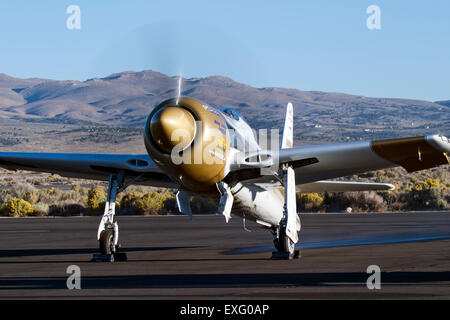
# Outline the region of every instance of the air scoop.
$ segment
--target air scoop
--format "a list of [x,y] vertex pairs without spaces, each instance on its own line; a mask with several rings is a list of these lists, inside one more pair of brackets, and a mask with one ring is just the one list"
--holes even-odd
[[150,130],[151,136],[154,142],[159,149],[166,153],[170,153],[175,145],[180,145],[182,150],[188,147],[194,138],[195,134],[195,119],[189,111],[181,107],[167,107],[159,110],[152,116],[150,124]]

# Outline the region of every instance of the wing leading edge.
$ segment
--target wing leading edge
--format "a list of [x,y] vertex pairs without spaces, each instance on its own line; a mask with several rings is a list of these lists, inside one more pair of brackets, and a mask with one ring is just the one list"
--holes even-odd
[[134,183],[144,185],[174,188],[178,187],[154,162],[148,155],[99,154],[52,153],[33,153],[11,152],[0,152],[0,167],[10,170],[25,170],[54,173],[62,176],[98,180],[108,180],[109,174],[124,171],[126,177],[133,178],[140,176]]

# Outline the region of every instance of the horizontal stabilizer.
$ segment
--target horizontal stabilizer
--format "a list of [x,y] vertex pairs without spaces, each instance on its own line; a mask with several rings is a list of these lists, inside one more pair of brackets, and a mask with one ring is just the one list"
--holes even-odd
[[305,193],[336,192],[366,191],[385,191],[394,190],[395,188],[392,184],[382,183],[369,183],[365,182],[343,181],[329,181],[324,180],[300,185],[296,186],[297,192]]

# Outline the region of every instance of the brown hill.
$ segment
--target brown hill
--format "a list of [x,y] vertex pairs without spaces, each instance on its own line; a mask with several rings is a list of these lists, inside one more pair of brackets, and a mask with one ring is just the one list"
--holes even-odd
[[[450,105],[449,101],[435,102],[416,100],[385,98],[371,98],[347,94],[277,88],[255,88],[218,75],[212,77],[184,79],[182,89],[183,95],[199,99],[216,107],[233,107],[239,110],[255,128],[274,128],[281,127],[284,116],[284,107],[288,101],[294,103],[296,136],[313,140],[352,140],[374,136],[378,138],[409,134],[446,133],[450,130]],[[83,81],[60,81],[41,79],[20,79],[0,74],[0,117],[30,121],[34,121],[125,126],[142,126],[146,117],[155,105],[161,101],[176,94],[177,78],[148,70],[140,72],[129,71],[110,75],[104,78],[96,78]]]

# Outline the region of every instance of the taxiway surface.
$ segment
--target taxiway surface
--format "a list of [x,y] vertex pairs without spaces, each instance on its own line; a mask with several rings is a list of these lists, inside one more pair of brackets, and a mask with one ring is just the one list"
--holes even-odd
[[[301,214],[302,230],[300,236],[301,258],[293,261],[271,260],[272,238],[271,233],[253,224],[247,223],[248,232],[243,229],[241,219],[234,217],[227,225],[222,216],[195,216],[193,221],[184,216],[119,216],[121,250],[127,252],[128,262],[89,262],[98,247],[96,233],[100,217],[42,218],[0,218],[0,298],[121,298],[170,299],[372,299],[409,298],[416,299],[431,298],[450,299],[450,212],[416,213],[372,214]],[[81,290],[67,290],[67,267],[75,264],[81,269]],[[378,265],[381,270],[381,290],[369,290],[365,284],[369,276],[366,272],[369,265]]]

